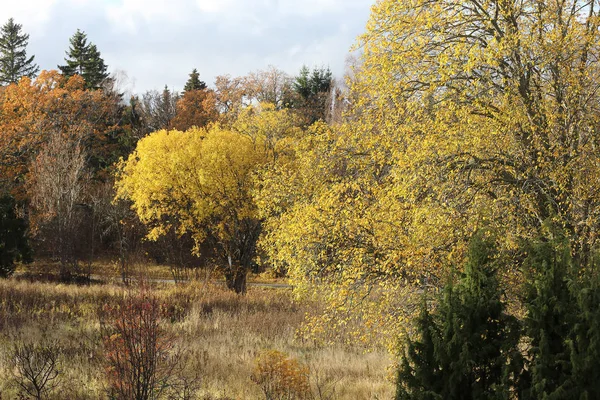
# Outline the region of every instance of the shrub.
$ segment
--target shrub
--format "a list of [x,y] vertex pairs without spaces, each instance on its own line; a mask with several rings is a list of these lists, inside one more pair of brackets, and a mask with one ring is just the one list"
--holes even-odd
[[20,340],[15,340],[11,351],[10,358],[8,363],[13,376],[13,380],[19,390],[21,397],[39,400],[45,398],[59,384],[60,364],[59,357],[62,350],[56,342],[46,342],[44,338],[41,343],[27,343]]
[[425,302],[416,323],[418,339],[414,341],[408,340],[398,374],[398,379],[396,399],[428,399],[499,399],[520,398],[516,392],[523,367],[523,360],[517,349],[520,332],[516,319],[505,313],[502,295],[496,276],[496,265],[490,244],[482,237],[483,233],[475,236],[470,243],[469,260],[465,269],[465,274],[457,285],[447,284],[435,312],[430,312]]
[[306,399],[310,397],[309,373],[308,367],[302,365],[295,360],[290,358],[284,353],[275,350],[271,350],[262,353],[256,358],[254,370],[251,377],[252,381],[259,385],[267,400],[294,400]]
[[137,294],[127,296],[119,305],[106,308],[108,323],[104,325],[103,334],[106,357],[106,369],[109,386],[109,394],[111,398],[125,400],[149,400],[158,399],[168,387],[179,361],[180,355],[176,350],[174,344],[174,339],[163,327],[161,315],[161,305],[156,297],[147,290],[143,289]]
[[570,243],[559,235],[557,239],[533,243],[528,249],[528,257],[525,264],[528,274],[527,285],[527,316],[525,321],[526,333],[532,342],[529,351],[532,398],[589,399],[600,398],[600,311],[598,307],[600,299],[600,280],[597,272],[584,268],[577,258],[572,256]]

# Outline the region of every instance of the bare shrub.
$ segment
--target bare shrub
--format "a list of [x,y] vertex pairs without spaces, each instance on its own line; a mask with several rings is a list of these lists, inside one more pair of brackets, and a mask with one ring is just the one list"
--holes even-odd
[[86,168],[86,161],[87,155],[79,140],[74,140],[58,133],[52,135],[50,139],[44,146],[31,166],[29,194],[31,196],[32,212],[31,219],[33,231],[40,236],[39,240],[47,243],[61,263],[61,278],[68,279],[73,272],[78,273],[79,268],[78,261],[88,249],[86,243],[87,235],[83,235],[85,223],[89,207],[83,203],[90,176]]
[[55,389],[59,383],[60,367],[60,359],[61,349],[57,342],[43,340],[38,343],[30,343],[17,339],[13,343],[8,362],[14,383],[17,387],[21,397],[39,400],[46,398]]
[[201,355],[196,352],[186,352],[186,354],[181,357],[180,364],[169,383],[169,389],[167,392],[167,396],[168,400],[192,400],[198,398],[198,393],[201,387],[202,375],[206,361],[202,359]]
[[317,362],[307,357],[306,362],[310,372],[309,377],[312,399],[317,400],[332,400],[338,398],[336,391],[337,386],[340,380],[340,378],[334,375],[325,367],[323,362]]

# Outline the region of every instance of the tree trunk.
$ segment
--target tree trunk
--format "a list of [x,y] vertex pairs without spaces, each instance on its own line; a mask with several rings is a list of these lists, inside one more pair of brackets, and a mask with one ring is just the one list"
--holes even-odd
[[247,273],[248,269],[241,266],[233,267],[231,257],[228,257],[228,267],[226,270],[225,275],[227,288],[234,291],[238,294],[245,294],[246,292]]
[[235,291],[235,293],[240,294],[245,294],[247,286],[247,271],[239,270],[226,274],[226,282],[228,289]]

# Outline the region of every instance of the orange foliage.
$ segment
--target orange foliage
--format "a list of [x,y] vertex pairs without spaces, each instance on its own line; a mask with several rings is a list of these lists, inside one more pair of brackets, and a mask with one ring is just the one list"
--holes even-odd
[[31,161],[39,151],[42,144],[47,142],[52,135],[61,134],[68,140],[79,142],[88,154],[96,167],[102,164],[108,157],[110,146],[106,146],[107,135],[115,129],[119,107],[119,97],[113,93],[107,93],[101,90],[86,90],[84,79],[77,75],[70,78],[64,77],[56,71],[43,71],[35,81],[25,77],[17,84],[11,84],[0,92],[0,175],[4,180],[0,183],[8,186],[17,196],[22,197],[24,176]]
[[215,121],[219,118],[219,113],[216,106],[217,102],[215,93],[211,90],[203,89],[205,90],[194,90],[186,92],[182,98],[177,102],[177,113],[172,122],[172,127],[177,130],[185,131],[192,127],[203,127]]
[[271,350],[262,353],[258,356],[255,362],[255,367],[251,377],[252,381],[261,387],[266,399],[271,400],[279,400],[306,399],[310,398],[309,370],[306,366],[302,365],[295,360],[287,357],[284,353],[275,350]]

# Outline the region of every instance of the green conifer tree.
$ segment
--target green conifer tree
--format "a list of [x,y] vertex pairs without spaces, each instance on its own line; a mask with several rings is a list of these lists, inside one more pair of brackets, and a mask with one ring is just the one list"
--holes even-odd
[[84,71],[82,75],[89,88],[99,88],[102,84],[110,76],[107,72],[107,68],[101,55],[95,44],[89,44],[88,53],[84,66]]
[[309,68],[305,65],[303,65],[297,77],[295,77],[293,84],[294,91],[304,100],[308,99],[312,92],[312,89],[310,79],[310,72]]
[[33,62],[35,56],[27,57],[26,48],[28,44],[29,34],[21,33],[22,25],[14,22],[12,17],[0,28],[0,84],[7,85],[5,84],[16,83],[24,76],[34,78],[40,68]]
[[600,280],[598,274],[593,272],[585,272],[577,285],[571,286],[572,293],[575,293],[578,309],[576,321],[572,326],[570,338],[566,341],[569,348],[573,382],[572,387],[577,389],[576,395],[578,399],[600,399]]
[[5,277],[9,276],[14,272],[15,266],[15,262],[20,261],[28,262],[31,261],[31,252],[26,235],[27,229],[26,222],[15,214],[15,201],[11,196],[7,195],[0,196],[0,276]]
[[78,74],[82,76],[86,83],[86,87],[90,89],[97,89],[102,87],[102,85],[109,76],[105,63],[95,45],[87,41],[87,35],[82,31],[78,29],[74,35],[70,39],[70,46],[67,52],[66,64],[58,67],[63,75],[68,76],[72,76]]
[[329,68],[314,68],[311,72],[307,66],[303,66],[300,71],[298,76],[294,78],[293,87],[297,97],[293,105],[297,109],[305,116],[308,125],[318,120],[326,120],[329,112],[329,104],[328,99],[330,99],[329,93],[333,83],[333,77]]
[[517,348],[520,332],[519,325],[515,318],[506,314],[501,292],[496,275],[497,264],[491,244],[483,238],[484,233],[473,236],[469,250],[469,259],[465,267],[465,273],[456,286],[450,283],[446,286],[435,312],[430,315],[424,306],[417,324],[418,338],[414,341],[408,340],[405,348],[404,357],[399,369],[396,399],[436,399],[453,400],[508,399],[514,395],[523,398],[519,390],[519,379],[523,366],[523,360]]
[[443,390],[443,374],[442,367],[436,357],[435,350],[435,343],[440,341],[441,335],[437,325],[428,309],[427,302],[424,297],[420,313],[415,323],[419,336],[418,340],[414,341],[408,340],[405,349],[405,353],[400,365],[397,378],[398,382],[396,399],[431,400],[442,400],[441,394]]
[[301,96],[304,100],[308,100],[312,97],[317,95],[320,93],[325,93],[329,91],[332,85],[333,77],[331,70],[328,68],[315,68],[311,71],[305,64],[301,69],[298,76],[294,78],[293,87],[295,92]]
[[198,71],[194,68],[192,72],[189,74],[189,78],[184,87],[184,93],[187,92],[195,90],[203,90],[207,88],[207,86],[205,82],[200,80]]
[[569,378],[572,373],[570,349],[566,342],[570,334],[571,327],[576,317],[576,305],[569,288],[570,280],[570,272],[573,268],[569,247],[567,243],[555,241],[540,241],[529,246],[525,266],[527,273],[527,302],[526,333],[531,340],[530,354],[531,358],[530,366],[533,398],[563,398],[572,388],[572,382]]
[[85,70],[84,66],[87,59],[87,54],[89,46],[87,42],[87,35],[82,31],[78,29],[74,35],[70,39],[70,44],[69,51],[65,52],[69,58],[65,58],[66,64],[58,67],[62,74],[66,76],[72,76],[76,74],[83,75]]
[[558,239],[541,241],[530,245],[525,265],[527,273],[527,303],[526,334],[531,339],[530,362],[532,397],[538,399],[600,399],[600,298],[600,281],[596,269],[584,269],[571,254],[571,245],[561,235],[554,233]]

